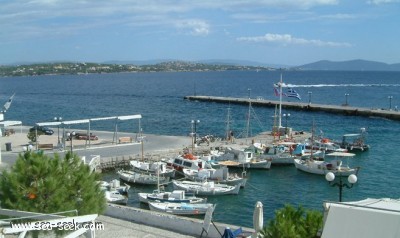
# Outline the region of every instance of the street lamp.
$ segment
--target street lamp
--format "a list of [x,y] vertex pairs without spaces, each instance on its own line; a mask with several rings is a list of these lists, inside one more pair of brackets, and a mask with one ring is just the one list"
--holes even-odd
[[250,100],[251,96],[251,89],[250,88],[246,89],[248,90],[248,97]]
[[[58,148],[61,144],[60,140],[60,136],[59,129],[60,125],[58,125]],[[54,117],[54,121],[58,122],[62,122],[62,117]]]
[[309,99],[309,104],[311,104],[311,98],[312,92],[310,91],[308,91]]
[[[197,130],[197,124],[200,123],[200,120],[191,120],[192,128],[192,136],[194,136],[192,145],[192,152],[194,149],[194,144],[196,144]],[[194,127],[194,131],[193,129]]]
[[32,151],[33,146],[30,144],[28,145],[23,147],[24,152],[28,152]]
[[341,174],[339,174],[339,183],[336,182],[332,184],[332,180],[333,182],[335,178],[335,174],[331,172],[328,172],[325,176],[325,178],[329,183],[332,187],[337,186],[339,187],[339,202],[342,202],[342,191],[343,187],[345,187],[349,189],[353,187],[353,186],[357,181],[357,176],[353,174],[352,173],[349,177],[348,175],[348,182],[349,184],[343,182]]
[[73,138],[76,134],[75,131],[71,131],[73,132],[69,132],[66,134],[67,138],[71,139],[70,140],[70,150],[72,155],[73,151]]
[[283,118],[284,116],[286,120],[285,133],[286,136],[288,133],[288,117],[290,117],[290,115],[288,112],[287,114],[283,114]]
[[348,98],[349,94],[347,93],[345,93],[345,102],[344,106],[348,106]]
[[389,110],[393,109],[392,108],[392,102],[393,96],[388,96],[389,102]]

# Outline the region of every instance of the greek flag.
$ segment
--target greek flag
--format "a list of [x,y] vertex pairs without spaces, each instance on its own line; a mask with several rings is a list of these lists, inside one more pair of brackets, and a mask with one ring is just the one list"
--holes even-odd
[[287,97],[294,97],[300,100],[301,100],[301,98],[299,94],[293,89],[292,88],[288,88],[288,90],[286,94]]

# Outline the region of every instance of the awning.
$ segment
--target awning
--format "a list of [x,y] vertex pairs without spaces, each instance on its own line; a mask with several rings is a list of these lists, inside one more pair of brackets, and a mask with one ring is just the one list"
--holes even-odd
[[22,125],[22,122],[20,121],[1,121],[0,123],[0,127],[7,127],[11,126]]

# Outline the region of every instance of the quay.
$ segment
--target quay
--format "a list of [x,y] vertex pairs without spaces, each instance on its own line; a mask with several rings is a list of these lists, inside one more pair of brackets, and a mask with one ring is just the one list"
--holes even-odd
[[[400,120],[400,111],[388,110],[373,108],[369,109],[369,108],[354,107],[347,105],[338,105],[316,104],[312,103],[292,102],[283,102],[283,100],[281,104],[283,108],[298,110],[311,111],[321,111],[331,113],[339,114],[343,114],[349,116],[379,117],[394,120]],[[194,101],[200,101],[221,103],[240,104],[244,104],[248,105],[250,103],[254,106],[274,107],[279,104],[279,101],[260,99],[239,98],[229,97],[205,96],[185,96],[184,99]]]

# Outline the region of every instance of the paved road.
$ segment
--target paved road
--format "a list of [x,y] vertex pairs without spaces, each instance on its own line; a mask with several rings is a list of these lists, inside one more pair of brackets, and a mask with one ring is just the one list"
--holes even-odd
[[[74,139],[72,141],[73,146],[72,151],[80,156],[100,155],[103,158],[130,156],[141,156],[143,150],[143,155],[150,154],[165,153],[165,152],[174,150],[176,151],[180,150],[191,145],[191,141],[190,137],[153,135],[147,134],[144,135],[143,146],[137,142],[132,143],[116,144],[117,140],[116,137],[132,137],[135,141],[137,135],[133,133],[125,133],[119,132],[117,136],[113,132],[99,131],[93,131],[92,133],[98,136],[99,140],[93,141],[78,140]],[[27,133],[30,127],[13,127],[16,133],[5,137],[0,138],[0,141],[2,149],[1,155],[3,167],[9,165],[13,164],[18,155],[25,150],[23,149],[29,144],[29,140],[27,137]],[[52,136],[45,135],[39,136],[39,143],[48,144],[46,143],[52,144],[57,148],[58,140],[57,129]],[[64,148],[49,150],[44,150],[45,153],[50,155],[56,153],[62,155],[71,150],[71,141],[66,141]],[[5,143],[11,143],[12,151],[6,151]],[[36,149],[35,144],[33,144],[33,149]]]

